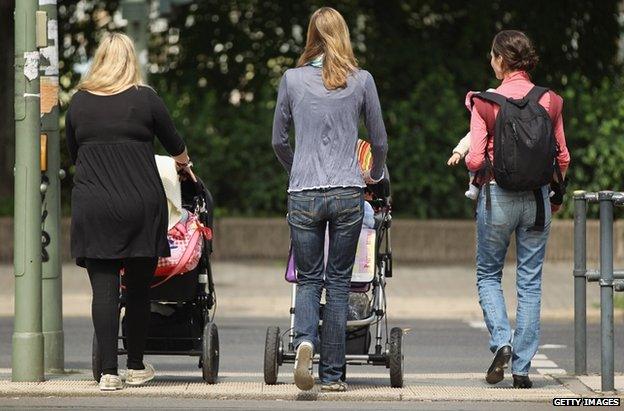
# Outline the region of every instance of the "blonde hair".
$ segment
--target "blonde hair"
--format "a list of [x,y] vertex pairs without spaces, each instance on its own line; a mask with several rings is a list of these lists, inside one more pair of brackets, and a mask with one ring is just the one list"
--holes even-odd
[[340,13],[331,7],[322,7],[312,14],[308,28],[305,48],[298,61],[298,67],[308,64],[315,58],[324,55],[322,74],[323,83],[327,89],[332,90],[347,87],[347,77],[358,68],[356,59],[354,55],[350,39],[348,26]]
[[79,84],[78,89],[82,90],[112,94],[117,93],[132,86],[137,86],[142,84],[142,77],[138,59],[133,42],[127,35],[120,33],[107,33],[100,43],[95,53],[90,69]]

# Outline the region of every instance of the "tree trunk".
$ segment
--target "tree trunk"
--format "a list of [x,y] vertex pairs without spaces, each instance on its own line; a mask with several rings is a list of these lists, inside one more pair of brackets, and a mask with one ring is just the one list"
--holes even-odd
[[0,94],[0,203],[12,196],[13,188],[14,142],[14,72],[13,68],[14,58],[14,0],[0,0],[0,90],[3,90]]

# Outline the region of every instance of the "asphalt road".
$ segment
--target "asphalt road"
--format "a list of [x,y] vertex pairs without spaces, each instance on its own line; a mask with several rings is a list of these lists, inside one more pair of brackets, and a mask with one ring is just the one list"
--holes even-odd
[[[390,326],[399,326],[408,329],[404,339],[405,373],[461,373],[484,372],[492,358],[487,346],[488,334],[478,323],[456,320],[402,320],[397,322],[390,321]],[[278,325],[285,331],[288,325],[288,318],[272,319],[216,319],[219,327],[221,353],[220,372],[255,373],[261,381],[266,326]],[[124,399],[120,402],[89,399],[21,399],[0,398],[0,406],[13,408],[22,406],[52,408],[63,406],[78,407],[87,404],[90,408],[99,407],[125,409],[131,407],[162,407],[172,409],[187,408],[250,409],[292,409],[292,404],[276,402],[221,402],[186,400],[168,400],[158,399],[158,404],[153,403],[154,399]],[[569,322],[549,322],[542,323],[541,354],[569,373],[573,373],[574,366],[573,339],[573,324]],[[87,369],[91,367],[90,360],[92,326],[89,318],[71,317],[64,320],[66,369]],[[420,403],[400,404],[394,403],[382,408],[389,409],[500,409],[504,404],[470,403]],[[159,371],[195,371],[200,376],[196,358],[159,356],[147,358]],[[12,321],[11,317],[0,317],[0,368],[10,368]],[[589,347],[589,372],[600,372],[600,332],[598,324],[591,324],[588,331]],[[624,357],[617,350],[624,341],[624,329],[621,324],[616,324],[616,371],[624,371]],[[354,366],[347,371],[360,374],[372,372],[376,374],[387,373],[386,367]],[[284,365],[280,370],[280,381],[291,381],[291,365]],[[352,403],[353,409],[381,409],[379,403]],[[319,409],[320,404],[298,404],[297,409]],[[523,409],[540,409],[548,404],[522,404]],[[332,403],[331,407],[337,409],[349,409],[349,403]],[[119,363],[122,369],[125,361],[121,358]]]
[[[470,322],[442,320],[402,320],[394,322],[390,320],[389,325],[408,329],[404,339],[405,373],[481,372],[486,369],[492,357],[488,349],[488,335],[486,329],[476,328]],[[264,343],[267,326],[279,325],[283,331],[289,327],[287,318],[271,320],[263,318],[247,319],[217,318],[216,322],[219,328],[221,355],[221,371],[262,373]],[[541,353],[571,374],[574,370],[573,327],[572,322],[558,322],[550,321],[542,323]],[[66,369],[81,369],[90,368],[92,326],[90,318],[80,317],[71,317],[64,320]],[[158,369],[176,371],[190,371],[196,368],[196,358],[155,356],[146,358]],[[600,372],[600,324],[590,324],[588,331],[588,372]],[[12,317],[0,317],[0,368],[10,368]],[[624,345],[624,329],[621,324],[616,324],[616,371],[624,371],[624,356],[617,352],[617,348]],[[357,372],[386,372],[384,367],[362,366]],[[279,374],[288,372],[286,364]],[[120,367],[123,368],[124,360],[120,357]]]

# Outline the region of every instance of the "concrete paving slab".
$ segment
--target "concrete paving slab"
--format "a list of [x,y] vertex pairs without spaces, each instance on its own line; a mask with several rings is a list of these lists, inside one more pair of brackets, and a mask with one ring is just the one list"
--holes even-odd
[[[588,375],[586,376],[579,376],[578,379],[589,388],[596,392],[601,392],[601,375]],[[614,382],[616,392],[618,392],[624,396],[624,375],[615,375]]]

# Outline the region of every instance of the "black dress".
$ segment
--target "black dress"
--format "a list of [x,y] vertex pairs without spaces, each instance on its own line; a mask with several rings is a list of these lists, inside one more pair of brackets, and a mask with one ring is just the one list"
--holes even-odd
[[82,266],[85,258],[102,259],[119,259],[135,257],[157,257],[170,255],[167,234],[168,213],[165,194],[157,169],[153,147],[154,135],[158,138],[171,156],[179,155],[184,151],[185,145],[176,130],[164,103],[150,87],[139,86],[130,88],[117,94],[106,96],[95,95],[85,91],[78,91],[73,97],[66,116],[66,129],[67,143],[71,159],[75,166],[74,184],[71,200],[71,255]]

